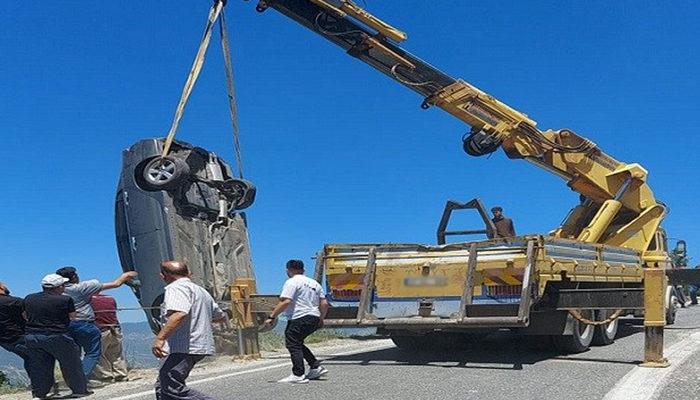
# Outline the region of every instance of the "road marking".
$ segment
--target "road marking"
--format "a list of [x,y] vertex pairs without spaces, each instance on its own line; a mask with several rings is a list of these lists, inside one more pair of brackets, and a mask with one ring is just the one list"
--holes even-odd
[[[291,366],[291,362],[287,361],[282,363],[241,371],[220,375],[193,381],[186,384],[190,387],[195,385],[232,377],[275,369],[283,367],[287,367]],[[394,347],[390,344],[384,343],[380,345],[369,346],[330,355],[329,359],[337,357],[384,349]],[[153,389],[150,390],[120,397],[111,398],[111,400],[124,400],[137,399],[144,396],[153,395],[154,391]],[[325,349],[319,349],[322,351]]]
[[666,349],[665,355],[671,365],[666,368],[646,368],[636,367],[622,378],[604,398],[604,400],[649,400],[654,399],[658,396],[665,385],[665,380],[678,368],[682,366],[683,362],[700,349],[700,331]]

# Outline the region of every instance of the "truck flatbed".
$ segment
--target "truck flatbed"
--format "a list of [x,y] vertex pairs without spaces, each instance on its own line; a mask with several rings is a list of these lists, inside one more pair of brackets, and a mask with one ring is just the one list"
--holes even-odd
[[416,244],[327,244],[319,255],[315,272],[316,278],[325,282],[329,297],[334,306],[325,324],[332,326],[354,326],[449,325],[470,327],[481,326],[527,326],[531,307],[544,298],[548,287],[576,288],[617,287],[639,287],[643,280],[642,255],[635,250],[536,235],[432,246]]

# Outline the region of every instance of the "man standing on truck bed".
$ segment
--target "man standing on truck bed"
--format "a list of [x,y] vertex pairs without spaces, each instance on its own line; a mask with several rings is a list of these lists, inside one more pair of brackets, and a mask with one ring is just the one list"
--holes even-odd
[[511,219],[504,216],[502,212],[503,210],[501,206],[496,206],[491,209],[493,216],[492,221],[496,229],[495,235],[489,235],[490,238],[499,238],[512,237],[516,236],[513,223]]
[[[281,383],[307,383],[311,379],[317,379],[328,372],[304,344],[304,339],[323,326],[323,321],[329,307],[323,288],[318,282],[304,275],[304,263],[300,260],[289,260],[286,264],[286,271],[289,278],[284,284],[279,301],[265,322],[268,326],[273,324],[278,315],[285,311],[288,320],[285,335],[286,347],[290,353],[293,366],[291,375],[279,381]],[[304,359],[308,362],[310,369],[305,375]]]

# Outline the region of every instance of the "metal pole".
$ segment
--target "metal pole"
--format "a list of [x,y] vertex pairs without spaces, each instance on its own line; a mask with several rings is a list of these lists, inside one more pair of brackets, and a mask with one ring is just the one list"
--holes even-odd
[[[664,327],[666,323],[665,297],[667,281],[664,269],[656,267],[644,269],[644,327],[645,331],[644,350],[644,362],[639,366],[653,368],[663,368],[669,366],[668,360],[664,357],[663,351],[664,339]],[[674,306],[670,304],[669,307]]]
[[362,322],[367,314],[371,313],[372,299],[374,290],[374,286],[376,266],[376,248],[370,247],[368,255],[367,264],[363,281],[363,288],[361,292],[356,321],[358,324]]
[[243,358],[248,355],[247,350],[245,347],[243,337],[243,332],[242,328],[239,327],[237,330],[238,346],[238,353],[239,357]]

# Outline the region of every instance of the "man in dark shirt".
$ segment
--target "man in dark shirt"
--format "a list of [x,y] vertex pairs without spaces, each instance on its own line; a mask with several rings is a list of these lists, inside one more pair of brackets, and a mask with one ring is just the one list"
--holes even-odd
[[54,361],[53,357],[43,351],[34,351],[30,352],[26,345],[24,334],[25,332],[24,303],[21,298],[10,296],[10,291],[4,283],[0,282],[0,346],[6,350],[15,354],[23,359],[25,369],[32,383],[32,395],[36,398],[41,398],[47,394],[36,389],[34,383],[39,377],[42,371],[39,369],[44,365],[51,365],[51,371]]
[[503,210],[501,206],[496,206],[491,209],[493,216],[492,221],[496,229],[495,235],[491,236],[490,234],[491,239],[492,237],[499,238],[512,237],[516,236],[513,223],[511,219],[504,216],[502,212]]
[[18,341],[24,334],[25,321],[23,317],[24,306],[22,298],[10,296],[10,291],[4,283],[0,282],[0,345],[6,349],[7,345]]
[[[64,379],[72,391],[73,397],[80,397],[90,394],[87,388],[86,378],[83,372],[80,356],[80,350],[76,343],[68,334],[71,317],[75,315],[75,306],[72,298],[63,295],[68,280],[56,274],[49,274],[42,279],[42,292],[28,295],[24,301],[25,311],[27,318],[25,339],[29,349],[43,351],[49,354],[59,362]],[[53,366],[53,361],[50,366],[46,365],[41,370],[50,372],[41,374],[32,384],[40,394],[39,398],[45,397],[54,385]]]

